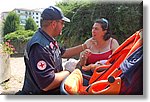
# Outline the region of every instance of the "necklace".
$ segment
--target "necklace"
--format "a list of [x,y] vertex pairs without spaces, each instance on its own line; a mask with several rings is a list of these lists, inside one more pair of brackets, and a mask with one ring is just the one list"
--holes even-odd
[[109,41],[110,40],[106,41],[100,43],[99,44],[96,40],[94,46],[93,47],[93,51],[97,53],[99,53],[104,52],[109,50]]

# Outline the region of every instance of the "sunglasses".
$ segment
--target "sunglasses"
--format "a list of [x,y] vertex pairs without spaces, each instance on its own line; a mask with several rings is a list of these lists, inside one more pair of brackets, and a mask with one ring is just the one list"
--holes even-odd
[[105,23],[106,23],[106,29],[108,29],[108,20],[104,19],[106,18],[101,18],[101,21]]
[[60,22],[63,26],[65,23],[65,22],[61,20],[56,20],[56,22]]

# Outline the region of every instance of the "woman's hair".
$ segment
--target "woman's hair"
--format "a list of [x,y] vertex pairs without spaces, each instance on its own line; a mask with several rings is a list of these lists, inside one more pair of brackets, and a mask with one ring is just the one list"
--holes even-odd
[[111,36],[111,31],[109,29],[109,24],[107,19],[103,18],[99,19],[98,18],[95,22],[95,23],[99,23],[101,26],[103,31],[106,30],[107,30],[107,31],[104,36],[103,38],[105,41],[109,39]]

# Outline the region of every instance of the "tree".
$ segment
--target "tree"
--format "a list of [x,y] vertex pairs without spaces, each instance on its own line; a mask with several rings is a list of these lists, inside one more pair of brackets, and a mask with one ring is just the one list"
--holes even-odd
[[34,20],[30,17],[26,20],[25,30],[29,30],[36,31],[37,30],[37,26]]
[[[74,46],[82,43],[87,39],[91,37],[91,35],[92,25],[93,25],[95,20],[99,18],[104,18],[108,19],[110,26],[110,30],[111,30],[113,34],[112,33],[113,38],[117,39],[120,45],[123,41],[124,41],[130,36],[138,30],[142,29],[143,27],[142,23],[143,19],[143,4],[142,2],[132,3],[128,3],[108,2],[99,2],[101,1],[93,2],[77,2],[74,0],[75,2],[69,2],[70,0],[67,2],[63,2],[56,5],[61,8],[64,13],[65,16],[69,18],[70,18],[71,22],[69,23],[65,23],[65,28],[64,26],[62,33],[63,33],[61,36],[57,37],[58,42],[59,42],[67,47]],[[89,0],[83,0],[86,1],[91,1]]]
[[4,29],[3,27],[4,35],[5,35],[9,33],[13,32],[19,29],[20,23],[20,19],[18,15],[14,12],[10,12],[6,18],[6,20],[4,22]]

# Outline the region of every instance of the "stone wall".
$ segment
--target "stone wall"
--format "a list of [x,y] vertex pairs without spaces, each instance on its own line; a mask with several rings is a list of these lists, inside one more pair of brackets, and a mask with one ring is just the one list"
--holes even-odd
[[7,80],[11,77],[11,73],[10,62],[10,55],[9,55],[5,53],[0,53],[0,65],[1,63],[0,68],[0,83],[1,83]]
[[27,42],[15,41],[17,42],[12,42],[11,45],[12,43],[15,48],[17,53],[13,55],[18,56],[23,56],[24,52]]

